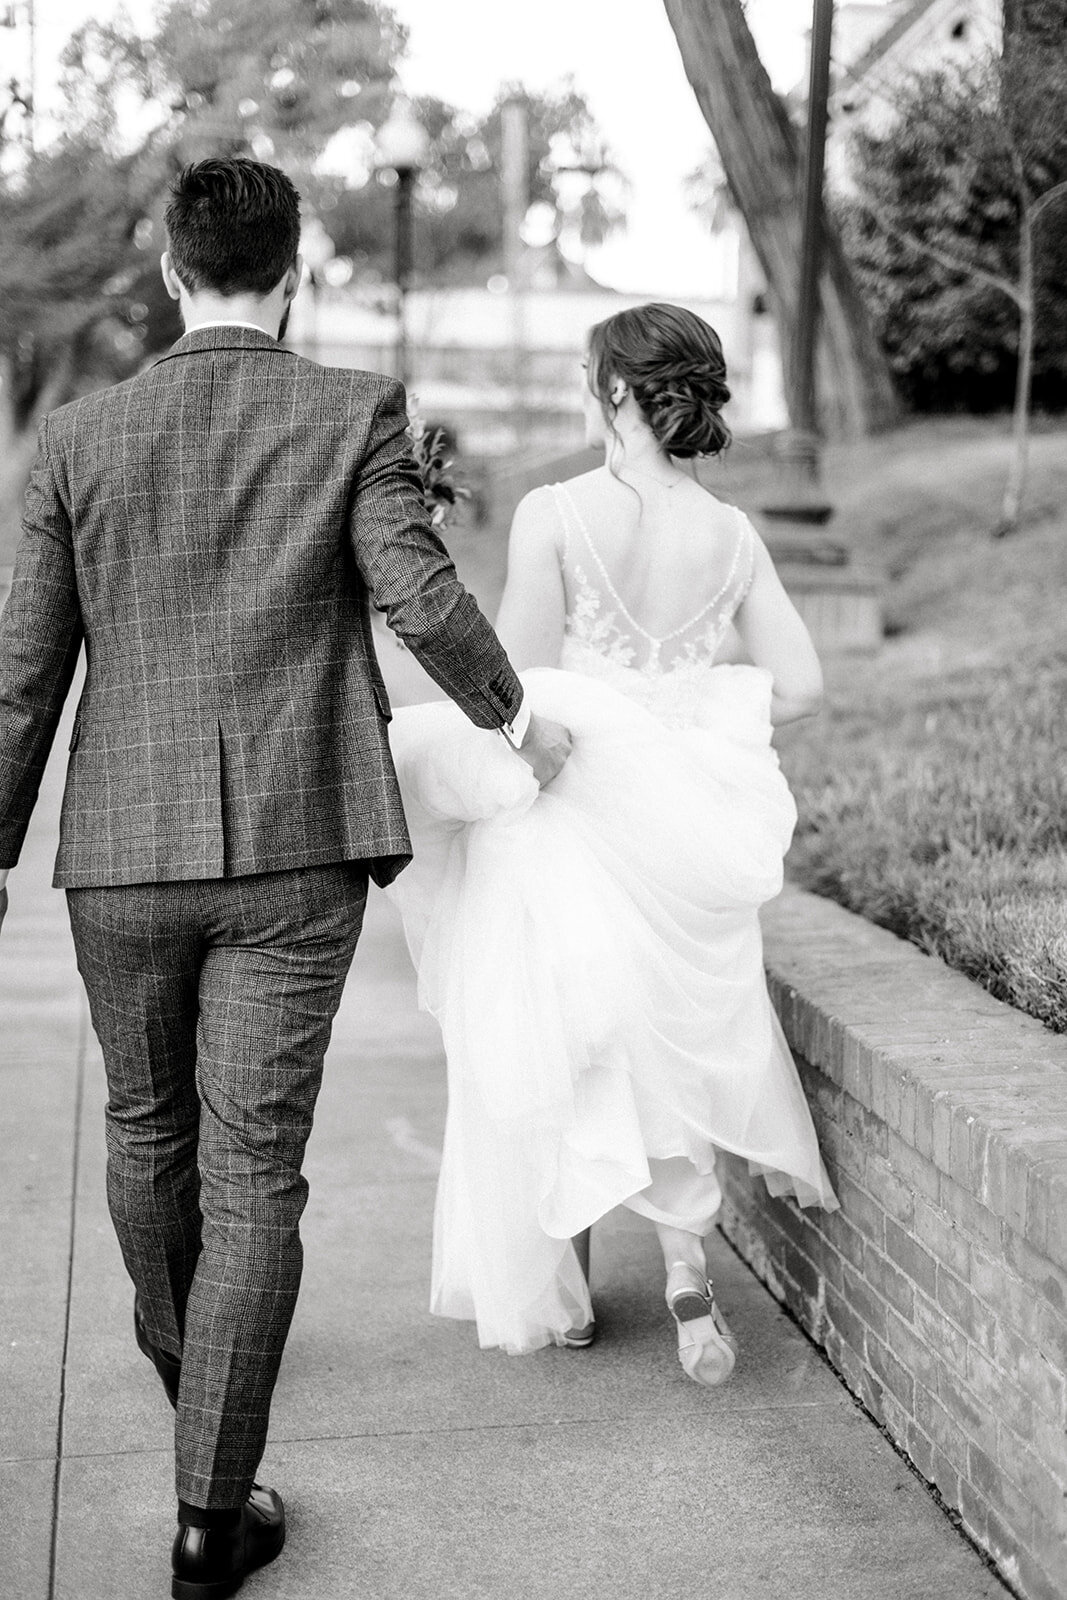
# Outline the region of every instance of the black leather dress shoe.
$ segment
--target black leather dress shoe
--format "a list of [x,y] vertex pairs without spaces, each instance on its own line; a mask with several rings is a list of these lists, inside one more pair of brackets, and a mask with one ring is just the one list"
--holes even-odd
[[134,1326],[136,1342],[141,1351],[152,1361],[161,1379],[168,1398],[173,1407],[177,1407],[181,1370],[180,1360],[159,1349],[149,1339],[140,1305],[139,1299],[135,1296],[134,1311]]
[[248,1574],[277,1558],[285,1543],[285,1514],[280,1496],[273,1490],[255,1485],[234,1527],[209,1529],[180,1526],[172,1554],[172,1600],[222,1600],[236,1593]]

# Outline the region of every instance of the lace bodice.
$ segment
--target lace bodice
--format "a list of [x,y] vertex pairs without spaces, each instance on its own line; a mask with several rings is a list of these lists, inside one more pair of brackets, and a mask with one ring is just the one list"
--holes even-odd
[[726,631],[751,586],[754,564],[754,529],[745,514],[731,507],[737,530],[731,563],[721,588],[685,623],[664,636],[653,636],[634,619],[616,589],[571,494],[563,483],[551,487],[563,528],[561,562],[567,579],[568,603],[561,667],[605,680],[673,726],[701,724],[706,703],[715,693],[716,656]]

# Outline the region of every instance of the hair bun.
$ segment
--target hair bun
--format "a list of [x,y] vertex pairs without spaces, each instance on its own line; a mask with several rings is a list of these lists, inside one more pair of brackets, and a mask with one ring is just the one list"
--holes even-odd
[[592,328],[589,340],[589,384],[605,409],[606,420],[611,421],[611,384],[617,377],[625,381],[661,448],[671,455],[684,459],[721,453],[729,444],[732,436],[720,413],[730,397],[721,342],[715,330],[693,311],[665,303],[655,302],[619,312]]
[[668,454],[683,459],[720,453],[730,444],[731,433],[721,415],[721,410],[731,397],[722,365],[694,364],[681,371],[676,367],[668,373],[650,375],[646,382],[634,387],[634,396],[645,415],[657,441]]

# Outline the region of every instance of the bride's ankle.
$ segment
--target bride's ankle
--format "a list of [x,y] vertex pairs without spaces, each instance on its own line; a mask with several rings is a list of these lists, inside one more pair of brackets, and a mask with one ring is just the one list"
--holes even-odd
[[683,1268],[697,1272],[700,1276],[707,1276],[707,1266],[703,1251],[698,1254],[684,1256],[675,1256],[665,1262],[666,1271],[669,1273],[674,1270]]
[[706,1278],[707,1268],[703,1236],[678,1229],[663,1228],[660,1232],[660,1240],[666,1270],[669,1274],[675,1267],[685,1267]]

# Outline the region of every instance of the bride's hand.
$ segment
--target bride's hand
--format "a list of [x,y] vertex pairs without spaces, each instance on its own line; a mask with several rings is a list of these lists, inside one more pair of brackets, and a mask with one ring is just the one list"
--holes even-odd
[[542,789],[552,782],[564,765],[572,750],[572,736],[567,728],[546,718],[531,714],[529,726],[519,752],[520,757],[529,765]]

